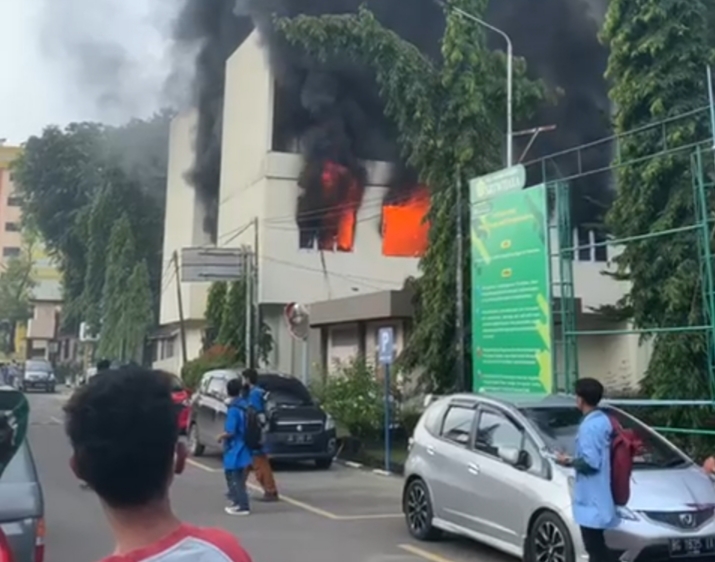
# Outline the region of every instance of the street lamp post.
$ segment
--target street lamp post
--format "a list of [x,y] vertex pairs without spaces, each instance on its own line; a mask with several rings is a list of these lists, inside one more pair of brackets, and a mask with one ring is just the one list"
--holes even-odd
[[475,16],[456,7],[447,6],[448,9],[461,16],[477,23],[503,37],[506,42],[507,50],[507,119],[506,128],[507,156],[506,160],[507,167],[513,166],[513,47],[511,39],[508,34],[498,28]]

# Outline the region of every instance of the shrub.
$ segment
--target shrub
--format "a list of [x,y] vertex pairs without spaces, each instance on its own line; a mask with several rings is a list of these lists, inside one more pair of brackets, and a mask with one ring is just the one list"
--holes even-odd
[[336,421],[340,425],[349,431],[351,436],[362,438],[375,436],[382,429],[384,422],[384,392],[380,383],[376,378],[374,370],[361,359],[353,359],[343,363],[336,363],[338,373],[327,376],[320,384],[314,386],[313,390],[316,397],[320,400],[323,407]]
[[222,369],[229,368],[235,365],[237,359],[237,355],[235,350],[229,347],[214,345],[197,358],[186,363],[182,368],[181,377],[187,387],[192,391],[196,390],[201,378],[205,372],[215,369]]

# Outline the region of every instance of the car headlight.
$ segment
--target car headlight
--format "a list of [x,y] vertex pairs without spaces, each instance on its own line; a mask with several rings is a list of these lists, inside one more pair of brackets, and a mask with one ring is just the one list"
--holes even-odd
[[638,517],[635,512],[626,507],[622,506],[617,506],[616,509],[617,514],[621,519],[631,521],[637,521]]
[[327,431],[335,429],[335,422],[333,418],[329,415],[326,415],[325,424],[325,430]]

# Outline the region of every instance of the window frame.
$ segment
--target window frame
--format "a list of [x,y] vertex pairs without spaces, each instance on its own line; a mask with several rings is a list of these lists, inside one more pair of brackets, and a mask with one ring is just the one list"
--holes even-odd
[[[460,402],[450,402],[443,411],[441,422],[439,424],[439,431],[436,437],[442,441],[454,446],[460,447],[469,450],[474,439],[477,416],[477,411],[476,404],[471,405]],[[458,442],[452,439],[447,438],[444,434],[444,426],[449,414],[450,410],[457,408],[470,411],[472,412],[472,420],[470,428],[468,441],[464,444]]]
[[543,468],[545,460],[541,452],[541,447],[538,440],[534,436],[527,425],[521,421],[515,416],[506,410],[494,405],[481,403],[478,406],[473,427],[472,437],[470,443],[470,449],[476,454],[509,466],[507,463],[497,456],[492,455],[476,447],[476,438],[478,433],[481,416],[484,412],[498,416],[510,423],[522,433],[522,443],[521,450],[525,450],[531,454],[525,445],[528,440],[534,452],[539,457],[532,459],[532,466],[528,469],[519,468],[511,466],[516,470],[535,476],[544,478],[543,472]]

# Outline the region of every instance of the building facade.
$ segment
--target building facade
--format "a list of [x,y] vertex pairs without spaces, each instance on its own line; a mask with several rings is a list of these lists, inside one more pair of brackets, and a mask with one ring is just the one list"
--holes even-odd
[[18,157],[21,151],[20,147],[13,147],[0,145],[0,267],[9,259],[20,256],[22,250],[21,217],[20,199],[16,196],[9,165]]

